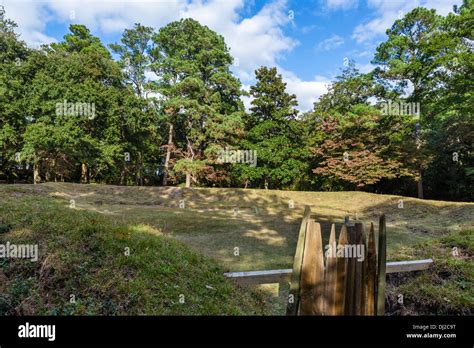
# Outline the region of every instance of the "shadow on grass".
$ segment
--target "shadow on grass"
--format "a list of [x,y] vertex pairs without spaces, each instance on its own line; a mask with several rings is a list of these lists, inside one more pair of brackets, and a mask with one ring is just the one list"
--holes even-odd
[[[336,224],[336,230],[338,235],[345,215],[364,223],[366,232],[373,221],[377,233],[379,215],[383,213],[387,215],[388,251],[389,260],[393,250],[403,245],[410,245],[471,224],[470,216],[474,216],[474,204],[427,201],[398,196],[378,195],[361,192],[298,192],[246,189],[213,189],[166,187],[133,187],[52,183],[43,185],[15,185],[19,187],[27,187],[32,192],[51,195],[67,202],[74,199],[78,208],[100,212],[131,225],[148,224],[174,237],[219,261],[230,271],[259,270],[291,267],[296,247],[301,218],[306,204],[311,207],[314,219],[322,224],[323,242],[327,242],[332,222]],[[289,209],[289,200],[294,200],[295,209]],[[179,208],[180,201],[184,202],[184,209]],[[404,208],[399,208],[402,199]]]

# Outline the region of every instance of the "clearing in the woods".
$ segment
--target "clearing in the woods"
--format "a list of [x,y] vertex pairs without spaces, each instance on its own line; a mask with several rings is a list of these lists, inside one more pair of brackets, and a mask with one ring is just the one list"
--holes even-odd
[[379,214],[385,213],[387,217],[388,241],[388,259],[393,260],[394,252],[403,246],[411,246],[422,241],[442,236],[452,232],[473,229],[474,203],[461,203],[425,200],[391,195],[383,195],[360,192],[302,192],[271,190],[200,188],[187,189],[175,187],[134,187],[56,183],[38,185],[13,185],[0,187],[0,196],[42,195],[57,199],[67,207],[75,206],[78,210],[94,211],[126,224],[147,229],[152,233],[160,233],[172,236],[220,262],[226,270],[237,271],[291,268],[297,239],[297,233],[305,204],[309,205],[318,221],[323,222],[323,232],[329,233],[329,222],[342,223],[345,216],[360,220],[367,225],[372,221],[377,224]]
[[[322,223],[323,233],[328,234],[330,223],[336,223],[338,230],[345,216],[362,221],[366,227],[373,221],[376,225],[381,212],[387,215],[387,231],[388,261],[435,257],[434,271],[417,278],[394,278],[389,285],[388,301],[403,288],[408,302],[403,308],[388,305],[389,312],[401,314],[432,313],[470,314],[464,309],[473,304],[472,283],[472,261],[474,204],[424,200],[398,196],[355,192],[306,192],[242,189],[155,187],[135,187],[48,183],[39,185],[0,185],[0,217],[13,224],[13,234],[21,239],[33,230],[39,238],[48,238],[47,246],[63,248],[61,259],[54,251],[39,270],[20,270],[27,276],[31,273],[47,279],[49,263],[58,266],[69,260],[74,267],[83,263],[82,256],[105,249],[120,249],[129,242],[135,252],[139,251],[139,262],[130,265],[114,256],[109,264],[94,259],[109,260],[104,256],[84,257],[84,268],[106,269],[104,275],[100,272],[89,280],[95,284],[99,278],[106,289],[94,290],[109,298],[110,291],[117,292],[121,300],[113,301],[105,314],[135,313],[152,314],[239,314],[262,313],[284,314],[285,293],[278,298],[265,297],[270,308],[263,309],[255,294],[239,291],[239,299],[232,299],[230,283],[215,272],[292,268],[299,226],[305,205],[309,205],[316,219]],[[81,307],[52,303],[41,308],[22,308],[36,301],[29,290],[20,296],[14,293],[4,298],[0,303],[12,313],[52,313],[51,308],[61,307],[61,314],[104,314],[100,295],[90,295],[97,303],[86,303]],[[180,306],[179,297],[187,288],[203,290],[192,307]],[[68,283],[71,289],[89,285],[75,284],[66,271],[55,269],[58,284]],[[18,292],[29,284],[13,282],[9,290]],[[460,246],[460,259],[450,258],[452,246]],[[164,289],[166,284],[169,298],[163,302],[163,294],[154,293],[151,289]],[[219,264],[218,270],[205,259],[198,258],[201,253]],[[101,232],[111,228],[119,229],[103,238]],[[47,237],[40,235],[43,228],[54,231]],[[115,280],[107,277],[126,272]],[[190,247],[190,252],[181,248],[182,243]],[[13,303],[17,297],[24,299],[20,304]],[[228,303],[224,311],[219,307],[222,302]],[[18,271],[10,265],[11,276]],[[41,284],[51,289],[55,284]],[[123,286],[116,288],[118,278]],[[130,291],[134,294],[139,298],[130,298]],[[100,227],[82,226],[91,223]],[[451,299],[449,303],[442,300],[447,297]],[[414,299],[410,308],[410,295]],[[90,245],[89,234],[94,242]],[[162,283],[167,278],[170,284]]]

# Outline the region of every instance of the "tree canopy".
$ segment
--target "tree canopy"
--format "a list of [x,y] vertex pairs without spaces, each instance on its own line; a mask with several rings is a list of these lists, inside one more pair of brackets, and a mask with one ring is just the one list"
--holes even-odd
[[[297,98],[288,91],[286,83],[275,67],[260,67],[255,72],[255,82],[246,92],[232,70],[233,58],[222,36],[192,18],[174,21],[157,30],[137,23],[124,31],[119,42],[106,46],[84,25],[72,24],[62,41],[34,49],[28,47],[16,33],[17,27],[0,6],[0,181],[36,183],[50,181],[93,182],[126,185],[167,185],[236,187],[305,190],[362,190],[448,200],[473,200],[474,159],[473,75],[474,71],[472,18],[472,1],[466,1],[445,17],[423,7],[416,8],[388,27],[386,40],[378,45],[372,63],[377,67],[369,73],[361,73],[350,60],[309,112],[299,113]],[[250,97],[250,107],[245,110],[243,96]]]

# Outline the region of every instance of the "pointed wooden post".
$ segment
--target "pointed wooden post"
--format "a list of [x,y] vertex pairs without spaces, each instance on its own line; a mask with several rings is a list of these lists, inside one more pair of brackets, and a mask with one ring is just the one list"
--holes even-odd
[[381,214],[379,221],[379,229],[378,252],[378,264],[377,287],[377,315],[382,316],[385,314],[385,297],[386,275],[386,219],[384,214]]
[[367,315],[367,269],[368,261],[367,256],[368,254],[366,240],[365,230],[362,226],[362,231],[360,238],[360,246],[362,254],[362,261],[358,261],[361,265],[361,287],[360,308],[360,315]]
[[324,264],[322,246],[321,231],[319,223],[315,223],[315,220],[309,219],[307,226],[304,252],[301,272],[300,309],[300,315],[323,315],[324,280]]
[[376,293],[375,289],[376,283],[377,259],[375,243],[374,226],[372,222],[371,224],[368,241],[367,260],[367,315],[375,315],[376,311],[375,305],[376,301]]
[[[367,244],[366,240],[364,240],[365,248],[364,246],[364,251],[363,272],[363,276],[364,282],[362,303],[361,304],[362,310],[361,315],[368,315],[367,312],[368,287],[368,251]],[[366,239],[366,236],[363,238]]]
[[353,315],[361,315],[361,304],[363,283],[362,264],[358,257],[358,253],[361,243],[362,243],[363,225],[362,223],[355,223],[355,240],[352,258],[354,259],[355,276],[354,289],[354,310]]
[[315,240],[313,252],[316,254],[316,262],[311,266],[315,268],[316,276],[316,286],[314,290],[313,313],[315,315],[324,315],[324,311],[326,304],[325,291],[325,277],[324,254],[324,250],[322,242],[322,234],[321,227],[319,223],[314,222],[314,227],[313,232]]
[[[336,285],[335,308],[335,315],[345,315],[345,293],[346,289],[345,284],[345,280],[347,269],[347,259],[344,257],[336,257],[336,269],[337,273],[336,280]],[[338,247],[342,247],[348,243],[348,238],[347,229],[346,225],[343,225],[340,232],[338,242]]]
[[301,269],[302,265],[303,255],[305,244],[305,239],[307,224],[311,213],[311,209],[306,205],[303,217],[299,232],[295,256],[294,261],[293,270],[291,278],[287,309],[287,315],[297,315],[299,304],[300,281]]
[[325,315],[336,315],[336,294],[337,272],[337,259],[336,254],[337,250],[336,239],[335,225],[332,224],[330,236],[329,241],[329,252],[326,258],[325,279],[325,287],[326,285],[325,294],[326,302]]
[[[354,303],[355,295],[355,285],[356,281],[355,277],[356,267],[356,259],[353,257],[347,257],[347,264],[346,277],[345,288],[345,315],[355,315],[355,301]],[[354,225],[352,226],[347,226],[348,239],[348,243],[351,249],[356,243],[356,229]]]

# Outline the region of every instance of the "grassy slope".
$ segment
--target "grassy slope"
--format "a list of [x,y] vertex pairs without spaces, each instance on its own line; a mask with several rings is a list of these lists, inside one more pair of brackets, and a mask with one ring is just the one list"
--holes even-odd
[[[63,315],[143,315],[201,315],[226,314],[231,315],[264,313],[264,305],[260,295],[248,290],[238,290],[222,276],[223,270],[213,261],[191,250],[180,242],[166,236],[162,236],[159,231],[148,226],[136,225],[126,225],[97,213],[70,209],[48,197],[21,195],[14,191],[1,188],[0,193],[0,216],[4,221],[0,235],[0,243],[39,244],[40,260],[36,262],[18,259],[0,259],[0,315],[58,314]],[[125,247],[130,248],[131,256],[125,256]],[[70,303],[71,295],[75,296],[76,304]],[[180,294],[184,295],[184,303],[180,303]]]
[[[50,184],[36,186],[26,185],[0,186],[0,198],[35,200],[52,197],[63,210],[84,214],[88,211],[96,211],[95,218],[103,217],[110,224],[126,226],[127,236],[144,236],[143,249],[150,246],[151,235],[164,235],[181,241],[217,260],[227,270],[241,270],[290,268],[293,260],[297,233],[304,205],[310,205],[316,219],[323,222],[323,231],[328,231],[330,221],[340,222],[345,215],[356,216],[364,222],[376,221],[379,213],[387,213],[389,259],[396,260],[435,257],[436,265],[431,271],[418,274],[411,274],[398,279],[392,279],[389,291],[389,313],[429,313],[430,308],[439,307],[439,313],[467,313],[461,308],[472,307],[472,292],[467,292],[462,287],[472,283],[472,259],[460,260],[462,271],[448,271],[454,276],[446,278],[446,271],[440,267],[456,265],[457,261],[448,259],[437,253],[447,247],[433,247],[444,243],[445,238],[455,238],[473,230],[474,204],[430,201],[387,195],[377,195],[360,192],[299,192],[221,189],[196,189],[188,190],[179,188],[127,187],[95,185]],[[260,298],[239,294],[245,298],[239,312],[252,311],[251,307],[260,306]],[[285,293],[281,297],[271,299],[273,313],[280,314],[284,312]],[[172,309],[166,309],[163,313],[178,313],[181,308],[174,303],[181,292],[177,291],[169,296]],[[149,271],[154,273],[161,264],[148,267],[144,259],[142,265],[136,265],[135,270],[141,270],[145,279]],[[406,293],[403,308],[393,301],[400,292]],[[153,279],[149,279],[152,284],[139,287],[144,293],[153,288]],[[75,201],[76,210],[68,209],[71,198]],[[292,198],[296,207],[290,210],[287,203]],[[180,200],[184,200],[185,208],[180,210],[178,206]],[[202,308],[190,313],[206,313],[206,309]],[[234,247],[239,247],[240,255],[234,256]],[[398,208],[400,198],[404,201],[403,209]],[[117,243],[116,236],[112,236],[110,242]],[[103,275],[104,285],[110,275]],[[238,208],[238,213],[234,215],[233,208]],[[274,290],[270,284],[266,290]]]
[[[389,275],[387,293],[387,313],[401,315],[421,314],[426,315],[474,315],[474,230],[465,230],[427,241],[411,247],[402,247],[397,250],[397,255],[399,259],[415,258],[419,259],[428,258],[434,258],[434,265],[427,271]],[[400,295],[403,296],[403,303],[399,303]]]
[[[3,190],[14,191],[18,194],[52,196],[61,200],[64,206],[68,206],[71,199],[75,200],[77,209],[96,211],[127,224],[144,224],[182,241],[218,261],[227,270],[236,271],[291,268],[296,244],[297,234],[304,206],[310,205],[316,219],[323,223],[323,232],[329,233],[329,221],[342,222],[344,215],[356,216],[364,222],[377,221],[379,213],[387,213],[388,241],[388,259],[397,260],[395,252],[399,247],[412,245],[456,231],[473,228],[474,204],[432,201],[387,195],[379,195],[360,192],[301,192],[230,189],[195,189],[189,190],[171,187],[130,187],[95,185],[59,184],[50,183],[36,187],[26,185],[4,186]],[[185,209],[178,209],[179,200],[185,200]],[[294,209],[287,208],[289,199],[294,201]],[[403,209],[398,208],[400,198],[404,201]],[[239,256],[234,256],[235,247],[239,247]],[[235,216],[233,208],[239,208]]]

